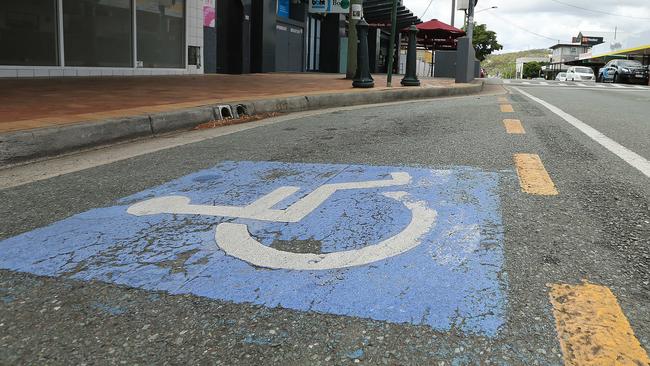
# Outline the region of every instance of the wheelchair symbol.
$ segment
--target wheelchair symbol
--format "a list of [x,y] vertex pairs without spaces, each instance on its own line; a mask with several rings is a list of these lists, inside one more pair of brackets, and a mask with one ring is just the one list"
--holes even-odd
[[[307,270],[326,270],[365,265],[404,253],[420,244],[422,236],[429,232],[435,224],[437,212],[427,206],[426,202],[409,200],[409,193],[402,191],[381,193],[386,197],[400,201],[411,213],[411,221],[401,232],[378,243],[359,249],[320,254],[287,252],[263,245],[251,236],[246,225],[226,222],[218,224],[215,231],[215,239],[218,246],[227,254],[256,266],[274,269]],[[189,198],[182,196],[170,196],[155,198],[134,204],[127,209],[127,213],[138,216],[161,214],[174,214],[203,215],[260,220],[273,222],[292,223],[298,222],[312,212],[337,191],[342,190],[364,189],[406,185],[411,182],[411,176],[404,172],[393,172],[390,179],[354,182],[324,184],[291,205],[285,209],[271,209],[274,205],[286,199],[300,190],[300,187],[288,186],[280,187],[245,206],[192,205]]]

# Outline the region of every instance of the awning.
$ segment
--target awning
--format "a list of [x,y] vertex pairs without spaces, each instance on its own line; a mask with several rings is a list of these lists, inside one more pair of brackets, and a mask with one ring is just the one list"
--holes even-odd
[[[382,28],[387,28],[391,26],[391,17],[393,2],[392,0],[363,0],[363,12],[365,20],[372,26]],[[412,24],[418,24],[422,22],[421,20],[402,4],[402,0],[398,0],[397,13],[397,29],[399,29],[410,26]]]

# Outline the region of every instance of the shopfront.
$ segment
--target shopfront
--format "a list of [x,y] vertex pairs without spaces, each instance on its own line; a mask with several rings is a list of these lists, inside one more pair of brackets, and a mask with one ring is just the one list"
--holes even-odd
[[[203,43],[201,25],[202,0],[22,0],[0,2],[0,76],[35,76],[62,76],[163,74],[201,72],[200,57],[196,57]],[[197,12],[197,20],[187,24],[188,13]]]

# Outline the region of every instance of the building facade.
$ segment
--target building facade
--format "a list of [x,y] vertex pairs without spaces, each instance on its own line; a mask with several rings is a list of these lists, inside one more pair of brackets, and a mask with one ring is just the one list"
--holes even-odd
[[616,58],[624,58],[638,61],[645,65],[650,65],[650,30],[644,32],[624,35],[607,41],[593,47],[591,51],[583,56],[582,59],[594,63],[604,64],[610,60]]
[[550,58],[546,57],[523,57],[521,58],[517,58],[515,62],[516,62],[515,67],[515,79],[523,79],[524,65],[527,63],[533,62],[544,63],[548,63]]
[[[347,14],[341,13],[310,12],[311,1],[303,0],[30,0],[10,1],[0,1],[0,77],[120,76],[125,75],[162,75],[220,73],[232,74],[274,72],[299,72],[312,71],[338,73],[345,72],[347,65]],[[364,5],[368,10],[369,21],[377,23],[369,31],[370,64],[372,72],[385,72],[389,37],[385,21],[390,15],[390,5],[382,0],[365,0]],[[400,4],[400,27],[420,21]]]
[[582,61],[583,57],[591,52],[592,47],[604,43],[604,37],[589,35],[583,35],[581,31],[576,37],[572,37],[572,43],[559,43],[550,47],[552,51],[551,60],[549,65],[542,68],[546,79],[554,79],[561,72],[567,71],[570,66],[584,66],[593,68],[595,73],[597,70],[597,65],[593,65]]
[[114,75],[191,74],[203,73],[201,51],[203,44],[203,34],[201,27],[203,16],[203,0],[22,0],[0,2],[0,77],[40,77]]

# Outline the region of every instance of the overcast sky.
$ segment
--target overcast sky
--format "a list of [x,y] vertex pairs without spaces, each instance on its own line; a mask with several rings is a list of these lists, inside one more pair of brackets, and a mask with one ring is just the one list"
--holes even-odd
[[[474,21],[487,24],[488,29],[496,31],[499,42],[504,46],[503,52],[507,52],[539,48],[547,48],[558,41],[568,42],[581,31],[584,35],[607,36],[602,32],[608,32],[612,40],[615,27],[618,27],[618,37],[650,30],[650,0],[557,0],[557,1],[597,11],[645,19],[636,19],[591,12],[564,5],[552,0],[478,0],[477,11],[495,6],[499,8],[482,11],[476,14]],[[425,21],[436,18],[446,23],[450,23],[452,0],[434,0],[423,18],[422,15],[430,0],[403,0],[404,5]],[[457,12],[455,25],[460,28],[463,24],[463,12]],[[526,29],[540,35],[535,35],[521,29]]]

